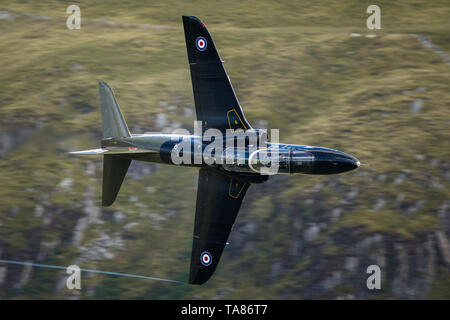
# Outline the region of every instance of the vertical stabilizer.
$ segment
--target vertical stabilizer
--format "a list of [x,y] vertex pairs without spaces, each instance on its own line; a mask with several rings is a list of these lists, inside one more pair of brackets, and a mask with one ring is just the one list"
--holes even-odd
[[105,82],[100,82],[99,84],[101,104],[103,138],[129,137],[131,136],[126,123],[121,112],[112,90]]

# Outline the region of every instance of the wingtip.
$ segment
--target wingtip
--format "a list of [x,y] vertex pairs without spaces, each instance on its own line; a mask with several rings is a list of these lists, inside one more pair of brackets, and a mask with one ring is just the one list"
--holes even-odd
[[108,84],[107,83],[103,81],[99,81],[99,87],[103,87],[110,88]]
[[202,24],[203,24],[201,20],[198,17],[194,16],[183,15],[182,18],[184,22],[194,21],[199,23]]

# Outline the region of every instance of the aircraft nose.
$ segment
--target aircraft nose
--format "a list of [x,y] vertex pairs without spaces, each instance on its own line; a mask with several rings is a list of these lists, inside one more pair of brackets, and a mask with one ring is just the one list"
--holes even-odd
[[314,174],[329,174],[340,173],[353,170],[360,166],[359,160],[352,156],[343,152],[338,151],[334,150],[321,150],[317,151],[313,151],[314,159]]
[[360,161],[356,158],[352,156],[349,156],[351,159],[353,163],[355,169],[356,168],[360,166]]
[[349,170],[352,170],[358,168],[360,165],[360,161],[356,158],[350,155],[346,154],[346,161],[350,166]]

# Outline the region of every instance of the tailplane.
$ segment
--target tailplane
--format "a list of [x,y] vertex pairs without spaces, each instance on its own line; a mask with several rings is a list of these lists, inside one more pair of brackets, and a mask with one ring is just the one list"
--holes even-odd
[[127,154],[143,152],[137,148],[130,148],[126,146],[106,146],[103,142],[112,140],[116,141],[131,136],[129,130],[115,98],[112,89],[104,82],[99,83],[101,105],[102,123],[102,148],[69,152],[70,154],[85,155],[104,155],[103,166],[102,205],[107,206],[112,205],[116,198],[128,169],[132,160],[122,157]]

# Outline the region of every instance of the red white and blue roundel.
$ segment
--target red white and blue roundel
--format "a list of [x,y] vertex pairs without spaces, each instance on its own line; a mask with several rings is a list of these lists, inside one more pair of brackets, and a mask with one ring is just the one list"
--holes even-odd
[[205,251],[201,254],[200,258],[202,265],[207,266],[209,266],[212,262],[212,257],[210,253],[206,251]]
[[196,40],[196,46],[199,51],[204,51],[207,47],[207,42],[205,38],[201,36],[199,36]]

